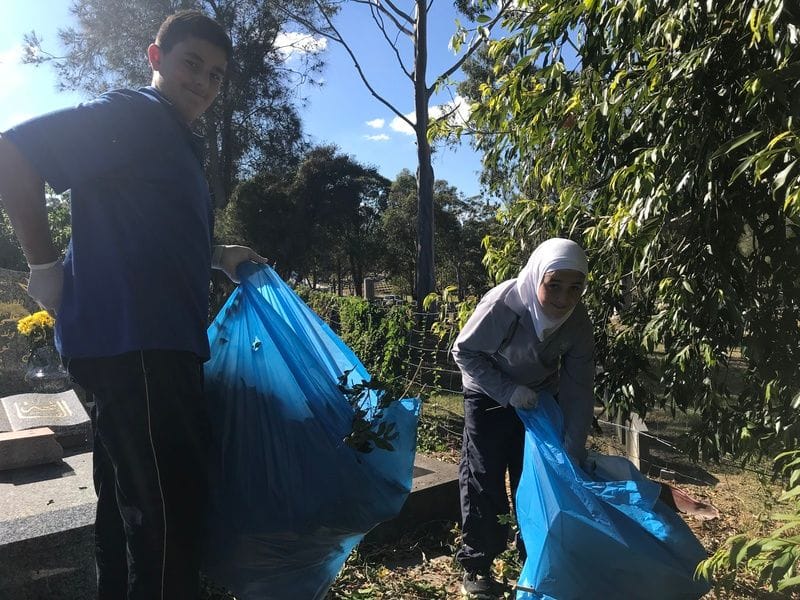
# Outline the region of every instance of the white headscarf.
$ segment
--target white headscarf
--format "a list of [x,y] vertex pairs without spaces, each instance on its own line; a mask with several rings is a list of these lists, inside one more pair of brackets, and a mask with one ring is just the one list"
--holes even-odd
[[564,316],[558,319],[552,319],[545,315],[537,294],[538,288],[547,272],[558,270],[575,270],[587,275],[588,271],[588,262],[584,250],[576,243],[570,240],[559,238],[551,238],[541,244],[534,250],[525,267],[521,270],[516,282],[516,288],[524,304],[531,314],[536,333],[541,342],[564,323],[572,313],[572,310]]

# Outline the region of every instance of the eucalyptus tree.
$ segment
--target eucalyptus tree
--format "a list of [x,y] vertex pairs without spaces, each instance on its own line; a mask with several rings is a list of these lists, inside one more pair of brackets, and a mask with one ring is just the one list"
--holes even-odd
[[[292,18],[304,23],[307,28],[343,46],[351,59],[357,72],[370,94],[414,130],[416,141],[418,163],[416,177],[417,190],[416,231],[416,269],[414,292],[419,301],[435,289],[434,250],[434,192],[435,180],[432,162],[429,129],[431,124],[430,105],[432,95],[456,73],[464,62],[489,39],[490,33],[512,4],[512,0],[480,0],[473,2],[458,0],[454,4],[469,22],[470,27],[458,26],[450,45],[460,54],[451,64],[436,75],[429,78],[428,69],[429,47],[429,18],[434,3],[423,0],[408,1],[407,7],[396,1],[357,0],[373,23],[374,33],[385,41],[396,60],[398,74],[409,81],[415,109],[413,117],[404,113],[365,72],[349,40],[341,34],[330,14],[319,0],[313,0],[326,19],[322,27],[306,21],[289,7],[283,8]],[[483,14],[494,8],[494,16]],[[409,46],[402,46],[401,40],[406,40]]]
[[[445,180],[436,180],[434,186],[434,214],[436,251],[439,258],[436,274],[436,284],[439,289],[455,285],[461,299],[468,293],[479,294],[488,287],[488,275],[482,263],[483,253],[481,246],[483,237],[492,231],[494,207],[485,205],[479,198],[466,198]],[[392,184],[386,203],[381,212],[383,253],[385,258],[383,265],[384,272],[401,283],[404,293],[412,293],[415,284],[417,183],[414,175],[408,170],[402,170]]]
[[586,245],[592,269],[587,298],[595,318],[599,358],[606,370],[600,386],[609,391],[617,409],[643,412],[658,402],[696,414],[691,447],[713,457],[727,450],[742,454],[795,443],[800,435],[800,238],[800,137],[796,120],[800,106],[800,37],[797,4],[771,0],[724,1],[644,0],[567,0],[557,3],[521,0],[503,24],[508,35],[489,45],[494,74],[482,83],[471,121],[489,168],[509,175],[510,189],[527,193],[502,211],[504,233],[490,241],[488,260],[499,277],[512,276],[537,239],[555,235],[571,236]]
[[[58,84],[61,89],[78,90],[93,95],[115,88],[148,84],[151,76],[145,52],[162,21],[178,9],[199,9],[216,19],[226,28],[234,44],[233,60],[217,101],[203,120],[209,167],[218,206],[225,206],[228,192],[242,175],[250,176],[259,171],[282,168],[288,163],[296,163],[303,150],[301,123],[293,104],[293,88],[298,71],[312,72],[320,67],[319,53],[300,52],[301,63],[286,66],[287,49],[280,45],[287,28],[301,26],[289,22],[284,12],[275,11],[266,3],[256,0],[106,0],[99,2],[88,0],[74,0],[70,9],[77,24],[59,30],[60,43],[64,50],[63,54],[55,53],[48,40],[42,40],[34,31],[26,36],[26,62],[37,64],[50,63],[58,74]],[[305,0],[287,0],[286,4],[306,22],[313,23],[319,19],[318,9],[327,7],[324,3]]]

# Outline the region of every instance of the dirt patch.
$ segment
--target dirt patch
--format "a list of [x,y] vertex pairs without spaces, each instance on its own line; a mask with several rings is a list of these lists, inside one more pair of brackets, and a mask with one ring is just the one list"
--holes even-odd
[[[328,600],[445,600],[459,598],[461,570],[453,557],[459,542],[459,528],[453,523],[438,523],[409,534],[389,546],[361,547],[351,556],[328,596]],[[776,500],[781,491],[780,486],[771,481],[768,463],[746,468],[730,462],[719,464],[694,463],[675,449],[671,455],[667,452],[656,453],[655,459],[669,467],[670,479],[651,478],[677,487],[697,499],[711,504],[720,511],[719,519],[707,520],[685,517],[686,522],[709,553],[715,551],[730,536],[739,533],[763,534],[774,527],[768,516],[779,508]],[[781,600],[800,597],[796,594],[771,592],[751,574],[739,575],[728,588],[709,592],[703,600]],[[494,570],[498,578],[513,582],[520,570],[514,550],[510,547],[495,563]],[[624,449],[615,436],[605,431],[603,435],[595,435],[590,438],[590,446],[605,453],[620,454]],[[449,462],[458,462],[458,450],[452,449],[435,452],[436,458]],[[676,439],[667,435],[663,440],[672,446]],[[671,432],[677,436],[682,429],[678,423]],[[509,588],[506,598],[515,597]]]

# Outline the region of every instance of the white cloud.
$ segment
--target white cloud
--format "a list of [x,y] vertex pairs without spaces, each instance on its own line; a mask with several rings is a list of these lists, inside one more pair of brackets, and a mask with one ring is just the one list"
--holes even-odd
[[366,126],[367,125],[372,128],[377,129],[381,129],[384,125],[386,120],[381,118],[377,118],[366,122]]
[[[453,124],[464,124],[468,119],[470,115],[470,106],[466,99],[458,95],[452,101],[441,105],[434,105],[429,108],[429,115],[430,119],[440,118],[444,115],[448,115],[448,120]],[[395,117],[388,126],[393,130],[408,135],[414,135],[414,129],[404,120],[399,117]],[[414,110],[404,116],[411,122],[416,122],[416,115]]]
[[[388,126],[394,131],[408,135],[414,135],[415,133],[413,127],[404,120],[399,117],[394,117]],[[412,122],[416,121],[415,110],[403,116]]]
[[315,54],[324,51],[327,47],[327,39],[323,37],[316,37],[312,35],[298,32],[282,32],[277,35],[275,42],[275,48],[283,55],[284,59],[290,59],[292,56],[300,54]]
[[444,115],[448,115],[448,120],[451,124],[460,125],[465,124],[470,115],[470,106],[467,100],[459,94],[452,101],[444,104],[431,107],[429,111],[430,118],[439,118]]
[[385,134],[377,134],[375,135],[365,135],[364,137],[369,140],[374,141],[386,141],[390,140],[390,136]]

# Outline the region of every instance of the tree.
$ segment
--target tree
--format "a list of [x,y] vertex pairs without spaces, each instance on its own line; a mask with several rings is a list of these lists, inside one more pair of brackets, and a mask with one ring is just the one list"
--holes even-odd
[[[430,115],[429,108],[431,97],[488,38],[492,29],[511,5],[511,0],[502,0],[497,3],[497,12],[493,18],[481,13],[483,9],[491,7],[495,3],[482,1],[475,3],[461,1],[456,3],[461,13],[475,22],[472,31],[460,26],[453,38],[453,48],[457,51],[466,43],[466,50],[452,65],[434,78],[432,84],[428,85],[428,19],[432,4],[423,0],[414,0],[412,10],[403,10],[391,0],[376,2],[369,0],[357,0],[368,7],[375,25],[397,59],[400,71],[412,84],[415,113],[414,122],[375,88],[365,74],[357,57],[348,42],[341,34],[319,0],[315,0],[326,19],[324,27],[306,22],[302,16],[294,13],[290,7],[283,9],[309,29],[343,46],[351,58],[358,73],[370,93],[414,130],[416,138],[418,162],[417,172],[416,279],[413,290],[420,301],[435,289],[434,255],[434,190],[435,180],[432,166],[429,136]],[[397,41],[403,36],[410,41],[413,54],[413,67],[407,66],[403,59],[403,53]]]
[[[482,264],[481,240],[491,229],[491,214],[494,210],[481,204],[475,199],[464,199],[456,189],[443,180],[436,180],[434,187],[434,213],[436,252],[441,258],[437,272],[437,285],[441,288],[454,284],[458,287],[459,297],[463,298],[468,292],[479,293],[485,290],[487,279],[486,271]],[[403,170],[392,184],[386,205],[381,214],[385,260],[383,267],[386,274],[403,282],[404,293],[412,292],[415,282],[416,238],[417,181],[409,170]]]
[[[43,49],[42,40],[33,32],[26,37],[26,61],[34,64],[51,63],[57,72],[60,89],[81,90],[94,95],[113,88],[143,85],[150,81],[151,75],[144,54],[162,21],[176,9],[198,8],[222,23],[234,41],[234,52],[228,76],[223,83],[218,101],[205,116],[203,130],[206,140],[209,168],[217,205],[223,207],[227,201],[227,194],[239,177],[251,175],[258,171],[280,169],[288,163],[296,163],[304,149],[300,121],[294,108],[289,84],[293,74],[283,63],[283,56],[275,41],[288,22],[284,13],[273,11],[269,5],[256,0],[187,0],[166,2],[154,0],[108,0],[101,2],[74,0],[71,10],[79,26],[61,29],[58,34],[66,52],[63,56],[54,56]],[[318,18],[317,7],[328,10],[323,2],[310,3],[306,0],[291,0],[285,4],[307,22],[314,23]],[[315,55],[306,54],[305,68],[318,69],[320,64]]]
[[800,136],[795,122],[800,99],[797,5],[770,0],[716,2],[571,0],[553,4],[523,1],[504,23],[508,36],[489,45],[497,78],[481,87],[481,101],[474,106],[473,124],[489,165],[515,175],[514,187],[527,193],[503,210],[503,233],[490,243],[488,259],[499,278],[513,275],[538,239],[555,235],[571,236],[585,244],[593,268],[586,300],[595,318],[599,358],[607,372],[601,381],[618,410],[643,412],[657,403],[696,413],[698,426],[692,433],[692,449],[705,454],[767,452],[772,446],[795,447],[800,433],[798,365],[800,361],[800,228]]
[[378,217],[379,207],[386,202],[389,183],[375,168],[362,165],[333,146],[320,146],[309,151],[296,169],[281,176],[273,173],[259,175],[243,183],[237,188],[231,203],[223,215],[220,234],[228,239],[244,239],[260,252],[275,261],[279,271],[288,277],[293,271],[300,278],[309,277],[314,284],[333,275],[341,288],[342,273],[348,273],[355,289],[360,291],[365,273],[374,270],[381,257],[381,250]]

